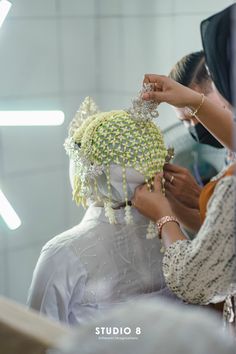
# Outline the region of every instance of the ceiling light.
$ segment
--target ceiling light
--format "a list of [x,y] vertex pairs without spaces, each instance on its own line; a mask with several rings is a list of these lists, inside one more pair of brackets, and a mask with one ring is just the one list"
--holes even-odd
[[9,229],[14,230],[18,228],[21,224],[21,220],[20,219],[11,205],[1,190],[0,191],[0,214],[7,225]]
[[1,0],[0,3],[0,27],[1,27],[10,9],[12,5],[9,1],[5,0]]
[[61,111],[0,111],[0,126],[52,126],[59,125],[63,124],[64,120],[64,113]]

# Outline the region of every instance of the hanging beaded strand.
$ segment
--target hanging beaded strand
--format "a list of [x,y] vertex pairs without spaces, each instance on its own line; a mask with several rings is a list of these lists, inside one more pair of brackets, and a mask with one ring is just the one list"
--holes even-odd
[[154,178],[156,177],[152,177],[151,180],[151,191],[154,191]]
[[108,201],[106,201],[104,202],[105,214],[111,224],[115,224],[117,223],[116,220],[114,210],[112,207],[112,195],[111,190],[110,173],[110,165],[107,165],[106,168],[107,185],[108,191]]
[[[156,224],[152,221],[150,221],[147,228],[147,233],[146,238],[148,239],[152,239],[156,237],[157,237],[157,235]],[[146,178],[145,181],[146,185],[147,183],[147,187],[150,193],[151,191],[152,193],[154,182],[154,177],[152,177],[151,180]]]
[[[146,238],[149,239],[153,239],[158,236],[157,230],[156,228],[156,224],[152,221],[150,221],[147,229],[147,233]],[[149,192],[153,192],[154,184],[154,176],[149,176],[149,180],[148,178],[146,178],[147,182],[147,187],[149,191]],[[150,161],[152,161],[152,150],[148,149],[149,157]],[[157,173],[158,171],[158,166],[156,171]]]
[[123,189],[125,200],[125,218],[126,224],[133,224],[133,220],[131,212],[131,207],[132,206],[128,205],[128,197],[127,186],[126,173],[126,169],[125,165],[122,165],[122,181]]
[[95,197],[98,203],[99,202],[101,201],[100,195],[99,197],[98,189],[97,180],[98,179],[94,178],[94,185]]
[[151,186],[150,182],[149,184],[149,179],[147,178],[145,178],[145,182],[150,193],[152,191]]

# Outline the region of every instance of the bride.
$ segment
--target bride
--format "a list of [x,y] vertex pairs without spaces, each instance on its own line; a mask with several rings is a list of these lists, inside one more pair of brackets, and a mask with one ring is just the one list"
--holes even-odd
[[159,296],[174,296],[166,287],[162,272],[162,257],[160,240],[156,237],[156,229],[154,224],[132,207],[130,201],[136,187],[141,183],[146,182],[151,192],[154,175],[162,170],[168,154],[160,130],[152,121],[153,117],[158,115],[156,110],[157,105],[151,102],[147,103],[139,98],[134,100],[132,108],[126,111],[99,112],[93,101],[88,97],[81,106],[70,126],[68,138],[64,144],[70,159],[70,172],[72,183],[74,201],[87,207],[84,218],[78,225],[53,238],[43,247],[34,272],[28,298],[29,306],[57,320],[73,325],[84,323],[103,311],[134,297]]

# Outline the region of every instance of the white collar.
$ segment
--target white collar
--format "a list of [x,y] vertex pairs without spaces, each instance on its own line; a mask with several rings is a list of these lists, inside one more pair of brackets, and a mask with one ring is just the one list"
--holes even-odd
[[[100,222],[109,224],[108,218],[105,216],[105,212],[104,207],[100,207],[95,205],[96,204],[91,204],[86,211],[86,212],[82,220],[82,222],[95,221],[99,220]],[[134,224],[137,224],[148,225],[149,221],[149,219],[148,219],[139,213],[136,209],[132,207],[131,213],[132,213]],[[124,217],[125,217],[125,213],[124,208],[119,208],[121,209],[114,210],[115,214],[115,217],[117,221],[117,224],[126,224]]]

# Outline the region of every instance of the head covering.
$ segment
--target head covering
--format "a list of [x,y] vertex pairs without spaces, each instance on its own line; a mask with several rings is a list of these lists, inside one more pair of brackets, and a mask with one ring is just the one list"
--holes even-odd
[[87,97],[80,107],[70,126],[69,135],[65,143],[65,148],[69,156],[73,163],[73,196],[77,204],[81,204],[85,206],[92,202],[104,205],[107,217],[111,223],[116,223],[115,216],[113,208],[123,203],[125,204],[126,224],[132,223],[131,206],[128,204],[134,192],[135,187],[141,183],[146,182],[151,191],[151,185],[155,174],[162,171],[167,155],[167,150],[165,146],[162,134],[160,130],[152,119],[158,115],[156,103],[143,101],[140,96],[133,103],[132,109],[106,112],[100,112],[91,98]]
[[61,344],[61,351],[55,351],[55,354],[102,354],[106,353],[119,354],[127,354],[131,353],[142,354],[229,354],[235,354],[235,340],[225,333],[223,333],[222,324],[219,318],[205,310],[184,305],[178,306],[168,301],[160,300],[145,299],[145,300],[127,303],[112,311],[102,318],[92,321],[87,325],[81,327],[74,332],[74,334]]
[[233,14],[235,10],[236,4],[233,5],[214,15],[201,22],[201,36],[207,65],[214,83],[221,95],[229,102],[233,105],[232,84],[231,76],[233,72],[232,43],[233,45],[232,37],[233,33],[232,28],[232,22]]

